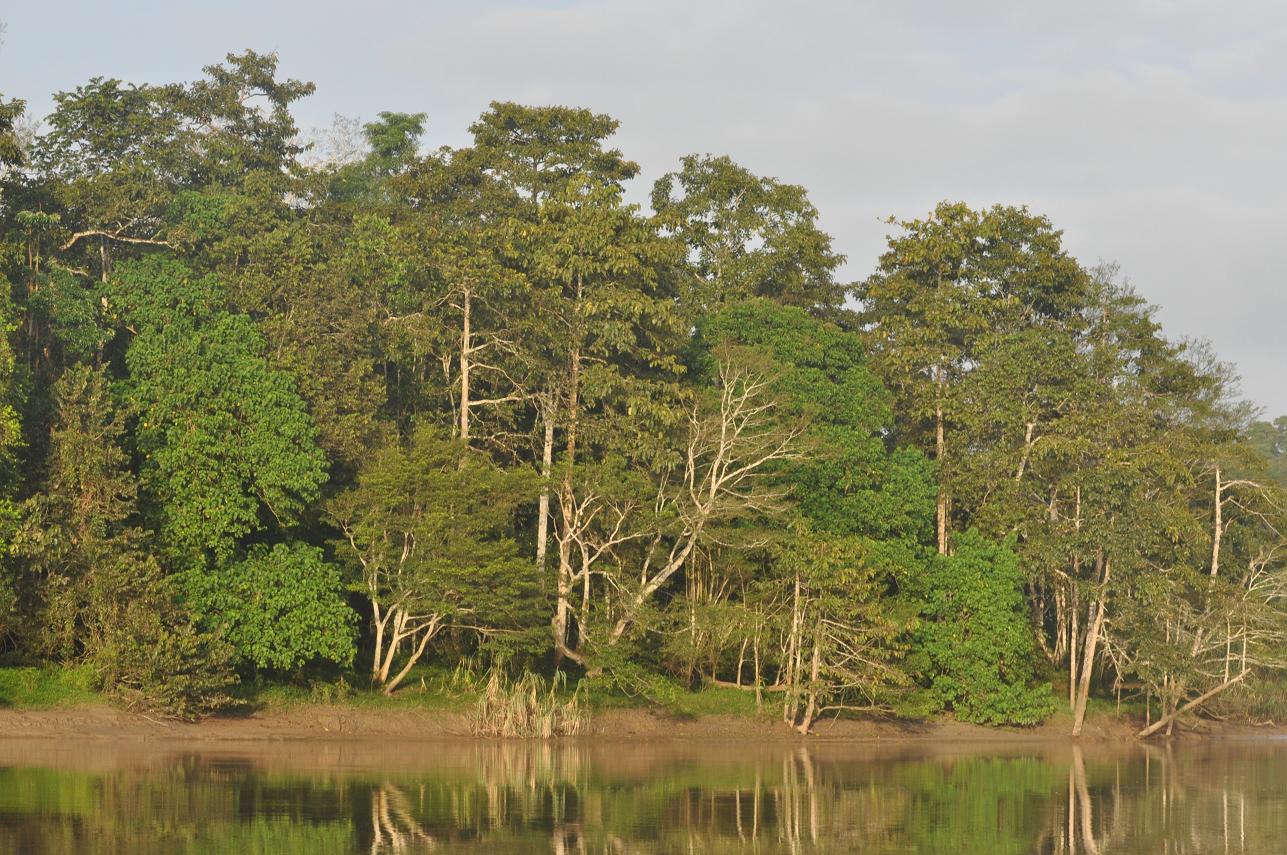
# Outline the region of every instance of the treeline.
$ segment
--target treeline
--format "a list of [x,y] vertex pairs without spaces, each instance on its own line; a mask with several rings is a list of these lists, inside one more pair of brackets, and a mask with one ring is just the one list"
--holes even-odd
[[5,335],[0,365],[4,575],[0,621],[11,656],[90,664],[103,690],[191,715],[225,704],[238,678],[333,679],[352,668],[391,693],[430,661],[583,675],[650,696],[717,683],[751,690],[802,732],[823,715],[849,711],[955,716],[982,723],[1038,723],[1057,707],[1051,682],[1066,688],[1078,733],[1091,695],[1146,697],[1153,727],[1170,727],[1175,715],[1248,692],[1283,663],[1287,421],[1255,424],[1230,371],[1201,346],[1166,338],[1148,307],[1108,265],[1088,269],[1066,253],[1051,222],[1022,208],[942,204],[924,219],[897,222],[872,275],[851,285],[804,189],[756,175],[725,157],[690,156],[654,184],[649,211],[622,199],[638,167],[610,144],[617,122],[587,110],[494,103],[470,128],[473,144],[424,152],[425,115],[383,112],[342,155],[324,159],[302,143],[290,109],[313,85],[278,78],[275,56],[245,52],[188,84],[132,85],[101,77],[63,94],[37,134],[17,101],[0,102],[0,247]]

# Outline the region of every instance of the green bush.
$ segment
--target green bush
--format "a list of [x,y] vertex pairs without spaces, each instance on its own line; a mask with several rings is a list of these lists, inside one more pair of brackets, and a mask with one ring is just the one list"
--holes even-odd
[[924,580],[925,620],[916,634],[926,662],[924,678],[936,707],[950,710],[962,721],[993,725],[1033,725],[1041,722],[1054,708],[1051,685],[1037,682],[1034,636],[1026,618],[1018,558],[1008,546],[991,543],[972,529],[956,540],[956,554],[931,561]]
[[322,550],[302,544],[278,544],[270,550],[263,545],[252,549],[247,559],[216,570],[196,570],[185,574],[184,583],[189,605],[207,629],[220,628],[240,659],[260,669],[289,671],[319,659],[349,667],[354,659],[357,615],[345,603],[339,569],[323,560]]
[[202,630],[176,595],[171,579],[165,578],[153,558],[129,552],[101,562],[85,580],[88,589],[84,597],[93,606],[85,611],[83,660],[93,669],[100,689],[131,707],[182,718],[193,718],[233,704],[227,690],[238,681],[233,668],[233,647],[217,633]]
[[118,614],[118,630],[104,635],[103,643],[90,657],[104,690],[119,698],[130,708],[145,709],[184,719],[192,719],[236,704],[227,691],[238,680],[232,668],[233,648],[216,634],[203,631],[191,622],[170,623],[164,620],[152,603],[140,602],[125,606]]

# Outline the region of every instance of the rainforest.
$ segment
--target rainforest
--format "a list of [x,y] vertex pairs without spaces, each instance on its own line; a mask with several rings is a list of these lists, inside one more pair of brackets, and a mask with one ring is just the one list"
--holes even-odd
[[943,202],[918,218],[890,217],[884,250],[851,282],[805,188],[760,175],[721,154],[690,154],[646,187],[628,153],[614,147],[617,120],[589,109],[493,102],[470,127],[465,147],[434,147],[425,114],[388,112],[310,142],[291,112],[315,87],[280,75],[274,54],[234,52],[189,83],[128,83],[100,76],[55,96],[51,115],[31,118],[14,92],[0,101],[0,703],[11,706],[89,696],[155,716],[194,719],[297,695],[334,704],[463,702],[477,734],[571,735],[603,707],[735,710],[805,735],[832,719],[929,720],[1030,728],[1052,721],[1075,737],[1095,713],[1123,720],[1142,738],[1216,721],[1282,721],[1287,701],[1287,416],[1271,420],[1240,396],[1236,371],[1202,342],[1170,336],[1116,265],[1072,258],[1057,225],[1028,207]]

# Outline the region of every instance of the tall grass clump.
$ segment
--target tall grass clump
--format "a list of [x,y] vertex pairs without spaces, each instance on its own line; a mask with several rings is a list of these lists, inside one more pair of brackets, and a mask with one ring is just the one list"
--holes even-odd
[[543,738],[578,735],[588,727],[589,715],[580,698],[580,685],[570,696],[566,694],[566,677],[560,671],[548,683],[538,675],[528,672],[516,679],[511,679],[499,668],[494,668],[480,692],[478,701],[469,718],[470,729],[475,735],[499,737]]

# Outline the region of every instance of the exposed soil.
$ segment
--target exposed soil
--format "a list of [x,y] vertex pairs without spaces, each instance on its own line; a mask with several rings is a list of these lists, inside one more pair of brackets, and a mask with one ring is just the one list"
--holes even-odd
[[[971,755],[1019,755],[1065,762],[1085,749],[1100,758],[1170,750],[1135,739],[1136,724],[1107,717],[1090,721],[1080,742],[1069,739],[1067,717],[1030,729],[993,729],[942,720],[918,723],[847,720],[821,723],[815,736],[802,737],[780,722],[733,716],[709,716],[691,720],[637,709],[598,711],[588,735],[556,740],[486,739],[470,736],[462,713],[437,710],[364,709],[329,705],[306,705],[272,709],[238,717],[221,716],[194,723],[167,722],[102,705],[42,710],[0,710],[0,766],[56,768],[83,771],[170,769],[177,763],[291,773],[385,776],[400,771],[418,774],[426,770],[483,779],[499,773],[546,774],[552,769],[598,769],[642,779],[678,764],[739,767],[747,763],[780,763],[788,757],[824,762],[880,762],[934,758],[949,762]],[[1208,737],[1219,736],[1263,745],[1266,738],[1285,739],[1282,729],[1222,726],[1195,739],[1195,750],[1222,750]]]
[[[67,739],[216,741],[357,740],[435,740],[472,738],[462,713],[438,710],[367,709],[337,705],[302,705],[270,709],[243,715],[214,716],[195,723],[171,721],[100,705],[40,710],[0,709],[0,739]],[[799,742],[830,741],[859,742],[950,742],[959,743],[1068,742],[1069,721],[1058,716],[1036,728],[989,728],[943,719],[920,722],[881,720],[823,720],[809,737],[802,737],[780,721],[736,716],[681,717],[638,709],[601,710],[592,715],[588,739],[695,740]],[[1088,721],[1081,742],[1133,742],[1136,727],[1125,721],[1109,718]]]

